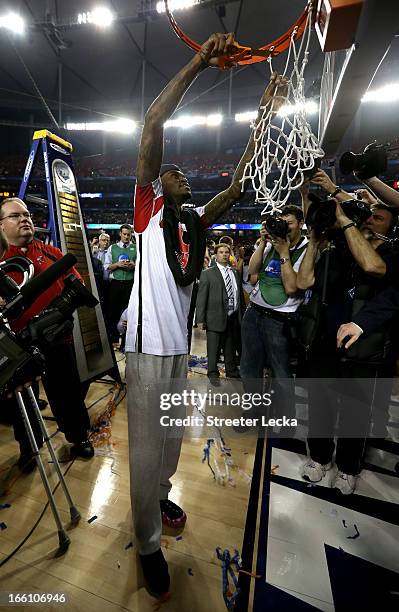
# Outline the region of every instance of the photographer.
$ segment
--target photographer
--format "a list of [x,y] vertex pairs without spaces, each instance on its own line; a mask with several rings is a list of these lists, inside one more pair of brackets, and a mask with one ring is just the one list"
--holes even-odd
[[[43,377],[44,388],[60,430],[64,433],[67,440],[73,444],[72,453],[87,459],[93,457],[94,450],[88,438],[90,423],[85,404],[71,338],[56,343],[42,351],[46,361],[46,371]],[[46,245],[34,239],[34,228],[30,214],[24,202],[17,198],[10,198],[0,202],[0,227],[10,245],[3,258],[6,260],[14,256],[23,256],[33,263],[35,276],[52,265],[56,261],[62,257],[61,251],[50,245]],[[40,313],[63,291],[64,285],[60,278],[46,291],[15,321],[11,323],[12,330],[19,333],[35,315]],[[20,442],[21,457],[29,459],[30,447],[25,430],[18,411],[15,411],[16,419],[14,425],[16,439]],[[21,282],[20,274],[10,271],[9,275],[17,282]],[[71,272],[81,280],[77,271],[73,268]]]
[[[352,378],[351,397],[341,397],[341,432],[350,433],[350,437],[338,437],[335,460],[339,471],[331,485],[344,494],[351,494],[355,489],[369,423],[371,398],[376,377],[392,377],[393,356],[388,345],[388,334],[384,334],[371,343],[364,344],[361,350],[343,355],[336,349],[336,334],[339,326],[371,299],[391,283],[392,276],[399,263],[398,254],[388,237],[397,219],[393,211],[381,204],[374,206],[370,212],[362,203],[353,200],[340,204],[336,200],[319,203],[308,213],[307,222],[312,227],[309,244],[297,277],[298,286],[305,290],[312,287],[312,295],[308,303],[301,308],[298,329],[300,343],[308,349],[308,375],[311,379],[341,377]],[[310,456],[303,469],[303,477],[312,482],[319,482],[331,467],[334,448],[333,437],[337,392],[330,396],[331,389],[312,380],[309,385],[309,436],[308,441]],[[335,218],[328,224],[328,211],[335,207]]]
[[[35,457],[31,457],[31,449],[24,429],[18,428],[14,430],[16,440],[22,442],[20,456],[17,463],[19,468],[25,473],[29,473],[35,469],[36,465]],[[43,445],[43,440],[41,430],[30,401],[26,394],[26,390],[21,390],[26,407],[29,420],[31,424],[34,437],[39,448]],[[14,399],[3,395],[1,398],[2,414],[1,413],[2,422],[9,424],[15,422],[15,415],[18,411]],[[1,262],[9,247],[8,240],[0,227],[0,260]],[[38,385],[35,381],[32,385],[35,394],[38,399],[39,393]],[[7,303],[0,294],[0,310]]]
[[279,217],[270,217],[266,223],[277,227],[262,228],[260,242],[249,263],[248,274],[258,279],[257,284],[250,297],[250,302],[242,321],[242,353],[240,365],[241,378],[245,381],[251,380],[262,386],[263,370],[267,367],[271,368],[274,381],[275,393],[274,409],[280,401],[279,416],[295,417],[294,387],[288,382],[292,375],[290,366],[291,348],[290,328],[292,324],[292,318],[302,299],[302,295],[297,286],[297,273],[306,249],[307,239],[302,236],[303,214],[299,207],[287,205],[282,208]]

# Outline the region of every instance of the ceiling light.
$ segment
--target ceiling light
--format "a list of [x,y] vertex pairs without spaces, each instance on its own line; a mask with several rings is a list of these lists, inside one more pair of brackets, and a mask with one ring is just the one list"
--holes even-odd
[[207,116],[199,115],[183,115],[175,119],[168,120],[164,125],[165,128],[174,127],[178,127],[184,129],[188,129],[197,126],[206,126],[213,127],[218,126],[222,123],[223,119],[223,115],[219,114],[212,114]]
[[112,12],[108,8],[104,7],[96,7],[90,14],[91,18],[91,22],[101,27],[109,27],[112,23],[114,19]]
[[14,33],[23,34],[25,27],[25,23],[23,19],[16,13],[11,12],[1,17],[0,18],[0,26]]
[[[174,11],[187,9],[192,7],[195,5],[200,3],[200,0],[168,0],[168,6],[170,11]],[[161,14],[166,12],[164,0],[156,3],[156,8],[157,12]]]
[[399,100],[399,83],[392,83],[378,89],[366,92],[362,99],[362,102],[394,102]]
[[238,122],[248,123],[256,119],[257,117],[258,112],[256,111],[249,111],[245,112],[237,113],[235,115],[235,121]]
[[295,113],[304,112],[308,115],[312,115],[318,112],[319,107],[317,103],[313,100],[309,100],[305,102],[305,104],[300,103],[294,104],[288,104],[284,105],[279,109],[278,114],[281,117],[289,116]]
[[67,123],[65,126],[67,130],[82,131],[101,131],[125,134],[126,135],[133,133],[136,129],[137,125],[135,121],[128,119],[121,118],[116,120],[101,122],[75,123]]
[[224,117],[220,114],[211,114],[206,117],[206,125],[211,127],[218,126],[222,123]]
[[96,7],[93,11],[87,12],[79,13],[78,18],[78,24],[92,24],[96,25],[100,27],[109,27],[112,23],[114,19],[113,13],[109,9],[105,7]]

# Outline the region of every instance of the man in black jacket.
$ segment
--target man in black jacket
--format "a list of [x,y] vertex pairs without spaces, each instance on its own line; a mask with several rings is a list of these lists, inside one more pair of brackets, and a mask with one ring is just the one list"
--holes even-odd
[[361,335],[368,336],[383,325],[389,322],[399,314],[399,288],[396,286],[391,286],[380,293],[373,299],[368,302],[353,319],[352,322],[343,324],[339,327],[337,335],[337,347],[347,349],[359,339]]
[[[396,221],[394,212],[381,204],[372,209],[372,213],[360,231],[337,203],[336,214],[337,224],[341,229],[335,239],[335,246],[329,249],[329,272],[326,285],[324,278],[326,251],[322,252],[317,264],[318,245],[313,233],[298,275],[298,286],[304,289],[311,288],[317,294],[326,288],[319,319],[319,323],[309,362],[309,434],[308,441],[310,456],[303,468],[303,478],[312,482],[319,482],[331,468],[334,449],[334,414],[339,394],[341,397],[340,422],[341,428],[337,443],[335,459],[338,472],[331,485],[345,495],[352,493],[355,489],[366,438],[369,428],[370,408],[377,378],[390,378],[392,374],[394,360],[393,353],[386,350],[389,333],[385,330],[374,342],[361,345],[362,350],[349,351],[343,355],[336,349],[336,331],[340,324],[359,311],[363,305],[392,284],[392,279],[398,266],[398,254],[387,237]],[[343,380],[336,388],[316,379],[351,378],[347,386]]]

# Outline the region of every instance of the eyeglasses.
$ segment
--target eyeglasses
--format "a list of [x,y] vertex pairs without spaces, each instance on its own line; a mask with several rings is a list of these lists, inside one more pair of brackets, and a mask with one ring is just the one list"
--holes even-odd
[[0,222],[1,221],[8,218],[14,220],[19,220],[19,218],[26,219],[30,219],[32,218],[30,213],[29,212],[26,212],[22,213],[11,213],[11,214],[4,217],[0,218]]

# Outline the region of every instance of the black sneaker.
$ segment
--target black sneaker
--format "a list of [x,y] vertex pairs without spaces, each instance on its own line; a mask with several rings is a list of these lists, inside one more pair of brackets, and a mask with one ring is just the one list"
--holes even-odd
[[166,499],[167,500],[160,500],[160,506],[162,518],[162,523],[167,526],[177,529],[183,528],[186,522],[187,518],[186,514],[180,507],[170,500]]
[[37,466],[36,459],[31,454],[27,454],[21,453],[19,458],[17,462],[18,467],[21,471],[22,473],[27,474],[28,474],[34,471]]
[[39,398],[37,401],[40,412],[41,411],[45,410],[48,404],[48,402],[46,400]]
[[94,449],[92,443],[88,440],[86,440],[78,443],[76,443],[72,446],[71,451],[74,455],[86,459],[91,459],[94,455]]
[[169,592],[170,584],[170,577],[168,571],[168,566],[161,549],[149,555],[139,555],[144,577],[150,592],[158,596],[162,596]]

